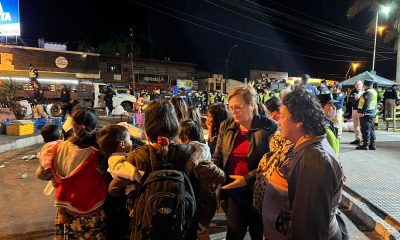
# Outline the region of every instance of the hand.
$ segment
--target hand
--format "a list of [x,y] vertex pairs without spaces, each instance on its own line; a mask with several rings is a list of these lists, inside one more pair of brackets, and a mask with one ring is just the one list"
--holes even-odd
[[360,113],[358,113],[358,117],[360,118],[364,116],[364,114]]
[[225,189],[223,190],[229,189],[241,187],[246,186],[246,181],[244,176],[236,175],[230,175],[229,177],[232,179],[234,179],[234,181],[222,187],[221,189]]

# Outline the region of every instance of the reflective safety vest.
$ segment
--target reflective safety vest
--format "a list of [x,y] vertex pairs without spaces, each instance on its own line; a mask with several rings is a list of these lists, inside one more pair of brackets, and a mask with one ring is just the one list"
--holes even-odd
[[37,69],[33,69],[29,70],[29,78],[36,78],[37,76]]
[[[371,88],[370,88],[367,90],[366,91],[371,93],[372,95],[372,99],[369,106],[367,110],[371,110],[376,109],[378,100],[378,94],[375,89]],[[362,109],[364,105],[365,101],[364,96],[364,94],[363,94],[360,99],[358,105],[358,109]]]

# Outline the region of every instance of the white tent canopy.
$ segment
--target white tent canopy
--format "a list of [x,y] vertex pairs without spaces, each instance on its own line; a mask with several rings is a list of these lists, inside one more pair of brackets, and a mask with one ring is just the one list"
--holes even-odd
[[390,87],[393,85],[399,85],[399,83],[392,81],[377,75],[371,72],[367,71],[364,72],[346,80],[342,82],[341,83],[343,87],[353,87],[356,81],[372,80],[373,81],[377,84],[378,87]]

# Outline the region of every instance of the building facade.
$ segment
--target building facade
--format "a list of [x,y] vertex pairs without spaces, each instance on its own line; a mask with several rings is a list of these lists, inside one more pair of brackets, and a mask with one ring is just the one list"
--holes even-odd
[[100,76],[101,80],[105,82],[130,82],[135,89],[147,89],[149,90],[153,89],[170,88],[173,86],[177,86],[178,82],[189,80],[192,81],[195,75],[195,70],[196,64],[190,63],[170,61],[137,58],[131,59],[126,57],[114,56],[100,56],[99,66]]
[[6,80],[15,79],[23,81],[28,81],[28,67],[31,63],[39,72],[39,81],[51,81],[55,83],[68,83],[69,79],[71,84],[77,84],[81,82],[92,83],[98,82],[107,83],[122,83],[129,84],[137,89],[148,88],[160,88],[176,86],[178,81],[194,80],[196,64],[190,63],[149,59],[145,59],[137,58],[131,59],[127,57],[115,56],[103,56],[99,54],[71,51],[66,51],[38,48],[7,45],[0,45],[0,79]]

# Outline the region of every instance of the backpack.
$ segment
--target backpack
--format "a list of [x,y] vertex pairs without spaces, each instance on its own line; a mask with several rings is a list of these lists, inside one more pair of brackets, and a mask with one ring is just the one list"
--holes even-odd
[[[134,206],[133,226],[131,239],[145,240],[150,239],[154,240],[159,239],[172,239],[176,240],[188,238],[189,230],[193,225],[193,219],[195,218],[196,206],[196,200],[193,189],[188,177],[184,171],[177,170],[170,158],[164,161],[158,159],[154,151],[150,150],[150,157],[152,170],[139,190]],[[178,154],[172,154],[174,159],[180,161],[185,160],[184,163],[188,160],[189,154],[182,151],[176,151]]]

